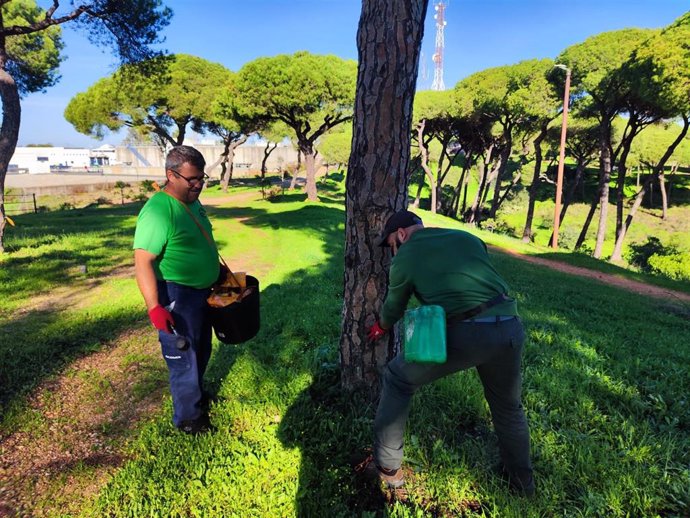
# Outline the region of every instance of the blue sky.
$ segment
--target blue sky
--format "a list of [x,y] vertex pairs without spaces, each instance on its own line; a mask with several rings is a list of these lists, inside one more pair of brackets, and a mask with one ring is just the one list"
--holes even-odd
[[[663,27],[690,9],[690,1],[681,0],[445,0],[447,25],[445,30],[444,83],[450,89],[462,78],[483,69],[534,58],[555,57],[565,48],[597,33],[629,27]],[[169,0],[165,3],[176,13],[163,35],[166,40],[163,47],[173,53],[187,53],[221,63],[234,72],[254,58],[304,50],[319,54],[333,54],[350,59],[357,59],[356,34],[362,1],[356,0]],[[111,54],[90,44],[85,38],[68,26],[63,29],[66,59],[61,66],[61,82],[43,93],[29,95],[22,101],[22,121],[18,145],[45,143],[61,146],[97,147],[104,142],[118,144],[125,134],[108,135],[104,141],[97,141],[77,132],[64,120],[63,110],[74,95],[115,70],[117,62]],[[432,82],[435,29],[433,17],[435,0],[430,0],[422,49],[424,61],[420,65],[420,75],[425,69],[428,77],[419,77],[419,89],[429,89]],[[48,2],[41,0],[38,4],[45,6]]]

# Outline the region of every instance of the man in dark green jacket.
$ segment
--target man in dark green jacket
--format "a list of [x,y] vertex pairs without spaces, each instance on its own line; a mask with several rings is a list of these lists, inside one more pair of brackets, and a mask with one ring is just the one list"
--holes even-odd
[[521,355],[525,337],[515,301],[507,296],[508,286],[490,263],[486,245],[478,238],[464,231],[438,228],[424,228],[422,220],[412,212],[405,210],[396,213],[388,220],[380,239],[380,246],[391,247],[394,257],[390,266],[388,291],[379,319],[369,331],[370,340],[377,340],[401,318],[413,293],[422,305],[440,305],[447,315],[447,361],[443,364],[406,363],[402,354],[397,355],[385,368],[382,393],[374,424],[375,439],[373,461],[367,468],[391,487],[401,487],[404,482],[401,468],[404,431],[414,393],[419,387],[451,373],[475,367],[481,380],[497,434],[503,468],[512,488],[525,495],[532,495],[535,489],[530,458],[530,442],[528,426],[521,402]]

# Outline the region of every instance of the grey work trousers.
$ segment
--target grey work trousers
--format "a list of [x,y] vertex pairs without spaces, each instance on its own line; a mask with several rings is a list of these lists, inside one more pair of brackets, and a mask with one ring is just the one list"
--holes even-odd
[[390,361],[384,369],[383,388],[374,423],[374,459],[379,466],[388,469],[398,469],[402,463],[404,430],[411,406],[411,398],[419,387],[447,375],[473,367],[477,369],[491,413],[499,444],[501,459],[508,472],[524,476],[531,473],[529,429],[521,402],[521,355],[525,339],[524,329],[519,318],[496,322],[460,322],[447,327],[447,361],[443,364],[405,363],[402,353]]

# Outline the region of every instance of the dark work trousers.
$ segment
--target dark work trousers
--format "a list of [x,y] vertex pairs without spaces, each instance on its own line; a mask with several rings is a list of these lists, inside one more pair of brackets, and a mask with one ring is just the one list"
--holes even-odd
[[508,472],[525,476],[531,472],[529,429],[521,402],[521,355],[525,338],[524,330],[519,317],[497,322],[459,322],[448,327],[447,334],[447,361],[443,364],[405,363],[402,353],[390,361],[384,369],[383,388],[374,424],[374,455],[376,463],[383,468],[396,469],[401,466],[403,455],[403,437],[413,395],[419,387],[447,375],[473,367],[477,369],[491,413],[499,444],[501,458]]
[[202,415],[201,404],[203,389],[203,376],[209,361],[211,353],[212,332],[206,299],[210,293],[210,289],[197,289],[170,282],[158,281],[158,302],[170,311],[173,317],[178,335],[184,337],[188,344],[185,350],[181,350],[175,345],[178,337],[173,334],[159,331],[159,339],[163,355],[169,371],[169,381],[173,404],[173,423],[179,427],[183,421],[196,419]]

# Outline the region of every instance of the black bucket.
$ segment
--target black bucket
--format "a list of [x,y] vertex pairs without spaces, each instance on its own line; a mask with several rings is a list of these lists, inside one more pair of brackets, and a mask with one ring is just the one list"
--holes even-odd
[[260,301],[259,280],[247,274],[246,279],[247,288],[251,288],[251,292],[240,300],[224,307],[209,307],[212,326],[219,341],[228,344],[237,344],[245,342],[256,336],[260,328]]

